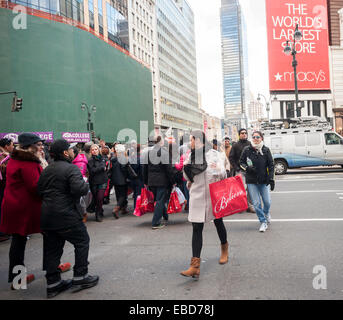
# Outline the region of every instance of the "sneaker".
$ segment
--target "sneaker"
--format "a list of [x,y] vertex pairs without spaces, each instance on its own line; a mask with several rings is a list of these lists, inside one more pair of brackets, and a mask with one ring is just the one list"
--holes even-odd
[[154,230],[161,229],[165,227],[165,224],[158,224],[160,225],[152,226],[153,231]]
[[265,215],[267,222],[267,224],[270,224],[271,222],[271,216],[272,215],[269,214]]
[[99,280],[99,276],[92,276],[88,275],[88,276],[81,280],[72,280],[72,291],[73,293],[86,289],[93,287],[97,285]]
[[52,288],[47,288],[47,299],[52,298],[56,296],[62,292],[67,290],[72,287],[72,280],[70,279],[68,280],[63,280],[56,286]]
[[259,230],[261,232],[265,232],[268,228],[268,227],[267,223],[262,223]]

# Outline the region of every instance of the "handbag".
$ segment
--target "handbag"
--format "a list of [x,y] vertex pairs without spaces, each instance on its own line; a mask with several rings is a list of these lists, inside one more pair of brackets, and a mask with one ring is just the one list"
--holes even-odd
[[247,210],[248,206],[246,191],[244,185],[241,175],[229,178],[213,183],[209,184],[210,194],[213,214],[215,217],[217,219]]
[[180,204],[183,205],[186,201],[185,197],[182,191],[177,187],[175,187],[175,192],[177,193],[178,199]]
[[138,178],[138,176],[129,163],[128,165],[127,163],[127,168],[128,176],[130,180],[134,180]]
[[167,214],[169,214],[178,213],[182,211],[182,206],[179,201],[178,195],[175,189],[177,189],[174,187],[171,193],[168,205]]

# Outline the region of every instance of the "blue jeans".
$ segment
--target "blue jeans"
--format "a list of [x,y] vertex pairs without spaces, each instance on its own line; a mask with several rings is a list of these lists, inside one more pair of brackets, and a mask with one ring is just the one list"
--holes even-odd
[[168,220],[168,217],[166,203],[169,199],[167,199],[167,197],[168,191],[166,187],[149,187],[149,189],[153,192],[154,196],[155,205],[153,218],[152,221],[152,226],[158,226],[161,222],[162,216],[166,220]]
[[[257,214],[258,218],[261,223],[267,223],[267,221],[266,217],[269,213],[270,207],[271,206],[270,187],[265,184],[247,184],[248,191],[251,199],[251,201]],[[263,209],[262,206],[262,201],[263,203]]]

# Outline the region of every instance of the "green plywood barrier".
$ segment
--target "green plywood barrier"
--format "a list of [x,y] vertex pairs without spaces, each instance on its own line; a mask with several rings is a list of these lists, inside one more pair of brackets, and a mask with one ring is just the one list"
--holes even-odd
[[149,121],[149,131],[153,130],[153,106],[151,74],[150,70],[98,38],[86,31],[65,24],[27,15],[27,30],[16,30],[12,27],[13,13],[7,9],[0,9],[0,92],[9,91],[17,91],[17,95],[23,99],[23,111],[12,113],[11,108],[12,95],[0,95],[0,132],[41,131],[54,131],[54,138],[61,138],[61,132],[87,132],[87,112],[81,110],[81,103],[85,102],[90,107],[93,103],[97,108],[97,112],[92,114],[95,132],[108,142],[114,141],[119,131],[124,128],[129,128],[134,130],[139,138],[140,121]]

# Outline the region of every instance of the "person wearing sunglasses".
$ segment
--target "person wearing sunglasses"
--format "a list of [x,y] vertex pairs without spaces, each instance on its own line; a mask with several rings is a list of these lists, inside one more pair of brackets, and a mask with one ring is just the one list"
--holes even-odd
[[[246,172],[246,181],[249,194],[261,225],[259,231],[264,233],[267,229],[271,219],[270,212],[271,201],[270,194],[270,190],[273,191],[275,187],[274,174],[274,162],[269,148],[264,145],[263,138],[263,134],[259,131],[254,131],[252,135],[252,141],[251,146],[245,148],[240,159],[240,166],[243,171]],[[261,206],[263,201],[263,207]]]

